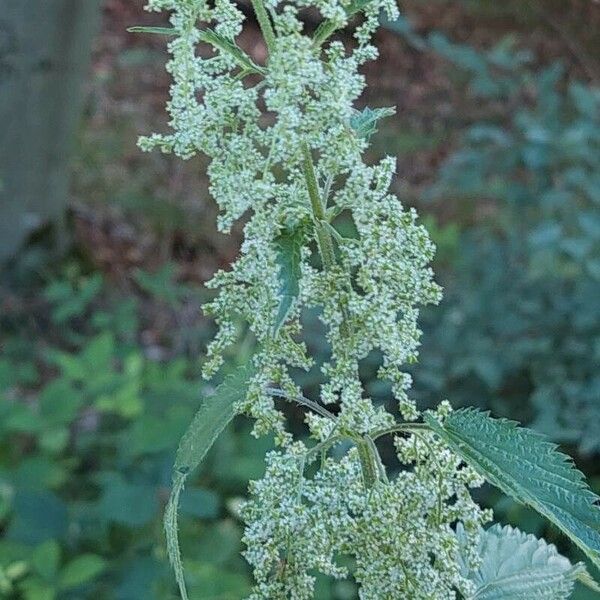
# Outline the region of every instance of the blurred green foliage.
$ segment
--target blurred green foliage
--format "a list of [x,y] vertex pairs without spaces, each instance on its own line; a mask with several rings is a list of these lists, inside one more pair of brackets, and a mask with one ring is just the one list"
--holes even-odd
[[[484,213],[463,229],[456,241],[454,264],[443,275],[447,290],[442,309],[428,315],[421,365],[415,377],[424,395],[448,395],[454,404],[486,405],[496,413],[524,419],[556,441],[575,445],[584,456],[600,449],[600,311],[600,90],[566,80],[562,65],[554,64],[535,72],[517,59],[505,61],[504,75],[496,80],[490,72],[498,61],[484,60],[472,69],[472,93],[517,107],[508,114],[475,124],[465,133],[461,147],[448,158],[430,195],[440,202],[466,206]],[[503,81],[503,85],[489,87],[485,81]]]
[[[0,365],[0,526],[4,532],[0,547],[0,597],[38,599],[90,597],[128,599],[174,597],[162,540],[161,514],[169,491],[172,461],[178,440],[192,418],[206,384],[199,379],[197,362],[182,356],[162,361],[150,360],[137,340],[139,307],[136,298],[108,299],[102,276],[77,273],[50,280],[33,312],[30,306],[4,315],[3,330],[12,334],[3,337]],[[182,503],[183,539],[194,558],[190,570],[205,598],[234,598],[246,592],[248,582],[240,550],[240,530],[235,515],[235,499],[244,492],[249,478],[260,476],[265,443],[227,432],[203,472],[185,492]],[[152,275],[138,274],[147,288]],[[43,326],[44,338],[37,334]]]

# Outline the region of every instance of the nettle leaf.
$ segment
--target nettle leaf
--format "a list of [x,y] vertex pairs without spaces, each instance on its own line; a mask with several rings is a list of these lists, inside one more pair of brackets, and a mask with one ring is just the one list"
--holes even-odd
[[350,125],[358,137],[369,139],[373,135],[377,132],[377,126],[379,121],[384,118],[395,114],[395,109],[392,107],[388,107],[372,109],[367,107],[362,111],[355,111],[353,115],[350,119]]
[[279,268],[279,278],[280,284],[279,293],[280,301],[274,327],[274,332],[276,336],[285,322],[294,303],[298,297],[300,292],[299,284],[301,276],[301,250],[304,244],[304,229],[300,227],[294,230],[285,232],[277,238],[276,242],[277,250],[277,261]]
[[476,409],[469,408],[455,411],[441,424],[430,414],[425,417],[427,422],[440,437],[469,464],[491,483],[519,502],[532,507],[556,525],[582,549],[596,566],[600,567],[600,513],[599,498],[588,487],[581,472],[576,469],[569,457],[559,452],[556,445],[548,442],[539,434],[521,427],[517,423],[503,419],[493,419],[488,414]]
[[176,579],[180,589],[182,600],[188,600],[178,539],[177,516],[180,496],[188,476],[201,462],[220,434],[236,414],[236,404],[244,399],[250,380],[256,371],[250,358],[248,363],[227,376],[213,395],[205,399],[179,444],[174,467],[173,488],[165,511],[164,520],[168,554],[175,572]]
[[[562,600],[569,597],[573,589],[575,581],[588,572],[582,563],[574,565],[565,557],[559,554],[554,546],[509,526],[495,525],[489,529],[480,531],[477,548],[470,548],[471,540],[467,537],[463,528],[459,524],[457,531],[460,549],[459,562],[464,577],[475,584],[475,593],[466,600]],[[481,558],[481,565],[475,570],[470,569],[465,558],[468,552],[475,550]]]

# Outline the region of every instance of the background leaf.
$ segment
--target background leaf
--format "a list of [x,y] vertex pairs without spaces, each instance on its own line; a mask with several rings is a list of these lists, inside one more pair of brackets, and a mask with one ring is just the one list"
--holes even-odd
[[91,554],[84,554],[74,559],[65,566],[61,573],[60,582],[62,589],[69,589],[90,581],[97,577],[105,568],[106,564],[105,560],[99,556]]

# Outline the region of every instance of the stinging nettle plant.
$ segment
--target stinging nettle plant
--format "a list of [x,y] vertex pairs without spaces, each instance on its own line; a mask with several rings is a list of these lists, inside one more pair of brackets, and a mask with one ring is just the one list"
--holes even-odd
[[[178,449],[172,494],[164,516],[168,547],[182,598],[188,598],[177,534],[177,507],[186,479],[236,413],[253,418],[255,435],[275,434],[276,448],[267,455],[264,479],[250,483],[250,497],[239,513],[246,525],[244,554],[256,577],[251,599],[312,599],[316,572],[336,578],[354,577],[362,599],[568,599],[576,579],[600,591],[581,563],[573,564],[550,545],[509,527],[483,528],[493,516],[474,501],[469,492],[487,480],[515,499],[536,509],[570,537],[596,567],[600,566],[600,510],[597,499],[568,458],[535,433],[472,409],[453,411],[445,401],[434,411],[420,412],[408,394],[411,380],[402,367],[416,360],[420,333],[417,323],[419,306],[440,301],[441,293],[429,265],[435,249],[414,210],[406,210],[389,189],[396,164],[390,156],[371,166],[362,159],[372,133],[391,109],[355,110],[354,104],[366,85],[359,67],[378,56],[371,42],[382,10],[391,21],[399,15],[394,0],[251,0],[269,56],[259,65],[236,42],[246,18],[238,5],[228,0],[150,0],[148,10],[171,11],[171,27],[130,29],[171,36],[169,69],[174,81],[168,106],[172,133],[141,138],[141,149],[173,152],[186,160],[199,152],[209,156],[210,191],[221,209],[217,227],[223,232],[247,214],[240,256],[230,270],[218,272],[208,284],[219,292],[205,308],[220,327],[208,350],[204,373],[210,379],[223,367],[224,380],[211,397],[206,398]],[[308,309],[318,309],[330,349],[329,361],[319,366],[324,378],[319,399],[308,399],[292,374],[314,366],[303,339],[302,314]],[[359,364],[374,350],[383,356],[378,376],[390,382],[398,404],[400,421],[366,397],[359,375]],[[248,363],[234,368],[223,366],[225,353],[238,339],[241,320],[255,346]],[[295,439],[286,427],[285,401],[302,406],[310,435],[307,441]],[[392,477],[383,463],[375,441],[392,435],[401,469]],[[315,8],[323,19],[314,32],[308,32],[301,15]],[[332,38],[337,31],[352,26],[354,42],[346,45]],[[339,219],[351,220],[356,231],[350,239],[339,234]],[[213,48],[208,59],[197,55],[202,44]]]

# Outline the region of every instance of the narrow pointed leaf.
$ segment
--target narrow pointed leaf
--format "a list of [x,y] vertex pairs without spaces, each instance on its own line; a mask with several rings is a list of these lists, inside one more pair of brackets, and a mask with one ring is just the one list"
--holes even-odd
[[[245,71],[264,74],[264,69],[253,62],[249,56],[238,46],[234,42],[219,34],[212,29],[206,28],[199,32],[200,39],[225,53],[230,55]],[[126,29],[131,33],[139,33],[160,35],[167,36],[176,36],[180,34],[175,28],[169,27],[133,26]]]
[[581,472],[575,468],[570,458],[558,451],[556,445],[549,443],[540,435],[530,430],[520,427],[514,422],[502,419],[493,419],[486,413],[473,409],[462,409],[452,413],[442,424],[429,414],[425,418],[431,428],[457,453],[491,483],[520,503],[530,506],[550,520],[578,545],[596,566],[600,568],[600,513],[599,498],[588,487]]
[[265,70],[252,61],[250,57],[238,46],[234,42],[223,36],[212,29],[208,28],[199,31],[199,37],[202,41],[211,45],[225,53],[230,55],[239,65],[245,71],[261,74],[265,74]]
[[481,564],[474,570],[469,568],[463,556],[467,550],[473,550],[463,528],[459,525],[457,532],[460,548],[459,562],[463,576],[475,585],[475,592],[466,600],[563,600],[569,597],[580,574],[587,573],[583,564],[572,565],[568,559],[558,553],[554,546],[509,526],[505,527],[495,525],[489,529],[480,531],[478,544],[475,549],[481,558]]
[[180,592],[181,600],[188,600],[188,596],[185,581],[178,536],[178,511],[180,496],[185,484],[186,475],[179,473],[174,474],[172,490],[166,507],[163,521],[167,545],[167,551],[175,576]]
[[277,247],[277,260],[279,268],[279,276],[280,286],[279,291],[280,303],[275,321],[274,332],[276,336],[286,320],[292,307],[300,292],[299,282],[301,277],[301,250],[303,245],[304,231],[299,228],[292,231],[288,231],[281,235],[276,241]]
[[131,33],[140,33],[160,35],[169,36],[177,36],[177,30],[171,27],[162,27],[140,26],[133,26],[126,29]]
[[168,553],[183,600],[189,600],[185,583],[178,537],[177,516],[180,496],[188,476],[201,462],[219,435],[236,414],[236,404],[244,398],[250,381],[255,371],[250,359],[247,364],[239,368],[225,379],[212,396],[206,398],[180,442],[175,461],[172,491],[165,511],[164,522]]
[[187,475],[199,465],[219,435],[236,414],[236,404],[245,398],[249,382],[255,373],[255,369],[250,358],[247,364],[238,368],[224,379],[212,396],[206,398],[180,442],[175,461],[175,471]]

